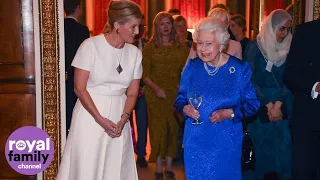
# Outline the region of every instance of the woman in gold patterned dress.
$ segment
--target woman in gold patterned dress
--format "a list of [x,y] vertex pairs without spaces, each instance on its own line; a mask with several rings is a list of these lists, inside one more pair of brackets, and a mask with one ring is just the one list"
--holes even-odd
[[176,157],[177,149],[178,149],[177,144],[179,127],[173,116],[173,106],[177,92],[181,71],[187,58],[189,50],[185,43],[180,43],[177,38],[172,16],[168,13],[160,12],[156,16],[153,22],[153,34],[149,42],[143,49],[143,78],[146,85],[145,94],[148,107],[150,140],[152,150],[149,161],[152,162],[156,161],[156,179],[163,179],[162,166],[162,159],[165,158],[166,162],[165,174],[168,179],[174,179],[174,174],[171,167],[173,158]]

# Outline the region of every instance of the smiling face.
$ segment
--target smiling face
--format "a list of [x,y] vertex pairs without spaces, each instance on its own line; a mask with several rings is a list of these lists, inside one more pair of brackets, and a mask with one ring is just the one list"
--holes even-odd
[[291,34],[290,30],[291,31],[292,22],[293,21],[289,20],[287,21],[281,26],[276,30],[276,39],[278,43],[284,42],[283,41],[290,32]]
[[132,17],[133,18],[130,18],[128,22],[127,22],[122,25],[115,23],[115,28],[119,30],[119,35],[122,39],[123,41],[127,43],[131,43],[131,44],[135,42],[135,37],[138,33],[139,35],[139,26],[141,22],[141,20],[140,18],[136,18]]
[[159,26],[159,31],[161,36],[169,36],[172,30],[173,25],[171,20],[167,17],[163,17],[160,21]]
[[201,60],[208,63],[209,62],[213,62],[217,56],[219,52],[219,49],[220,45],[216,40],[215,34],[209,31],[200,31],[197,38],[197,53]]

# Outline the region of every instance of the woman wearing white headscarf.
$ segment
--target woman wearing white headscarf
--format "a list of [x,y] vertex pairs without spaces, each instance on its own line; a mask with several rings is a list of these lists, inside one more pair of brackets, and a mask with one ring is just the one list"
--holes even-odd
[[[292,101],[292,95],[283,82],[282,78],[286,61],[286,57],[289,51],[291,41],[292,37],[291,32],[292,18],[286,11],[278,9],[271,12],[263,24],[261,31],[257,37],[257,41],[251,41],[247,46],[244,59],[249,62],[252,70],[252,82],[256,90],[257,95],[260,101],[260,108],[257,114],[255,121],[248,125],[248,129],[254,141],[256,156],[256,169],[254,173],[254,179],[263,179],[265,175],[272,174],[280,176],[285,179],[291,179],[291,137],[288,125],[288,114],[290,114]],[[244,179],[250,179],[245,174]],[[278,179],[276,177],[271,179]]]

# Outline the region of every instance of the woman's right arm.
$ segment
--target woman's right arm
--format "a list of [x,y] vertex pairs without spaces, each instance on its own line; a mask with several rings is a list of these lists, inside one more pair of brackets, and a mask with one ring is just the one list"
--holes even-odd
[[261,89],[258,82],[259,81],[256,76],[256,59],[259,58],[257,55],[259,52],[259,50],[257,46],[255,41],[252,41],[248,43],[247,47],[246,47],[244,60],[248,62],[251,68],[252,73],[251,80],[256,91],[257,97],[258,97],[261,104],[261,105],[265,105],[269,109],[273,107],[273,103],[269,101],[261,90]]
[[113,130],[117,127],[116,126],[113,122],[106,118],[102,117],[94,103],[89,93],[86,88],[87,83],[89,78],[89,75],[93,68],[94,63],[93,52],[93,46],[91,41],[89,40],[85,40],[80,46],[76,54],[72,63],[73,64],[71,65],[75,67],[74,74],[74,90],[84,108],[88,111],[99,125],[107,132],[110,137],[116,137],[115,131]]
[[153,49],[151,42],[149,42],[144,48],[142,52],[143,56],[142,54],[143,60],[142,59],[143,71],[143,82],[153,90],[158,97],[162,98],[166,98],[166,94],[165,93],[155,82],[151,80],[150,76],[152,63],[152,54],[153,52],[152,47]]
[[183,115],[186,120],[188,116],[194,119],[198,119],[200,116],[199,112],[193,106],[189,104],[187,95],[189,86],[190,79],[192,75],[191,71],[190,73],[191,68],[190,67],[192,63],[195,63],[193,61],[189,61],[185,68],[184,69],[181,76],[179,89],[177,95],[174,105],[177,110]]
[[162,89],[149,78],[150,77],[145,77],[143,80],[145,84],[151,88],[159,98],[164,98],[164,99],[166,98],[166,94],[164,90]]
[[90,72],[81,69],[75,68],[74,75],[74,90],[82,105],[93,117],[98,124],[103,127],[110,137],[116,137],[116,134],[114,130],[117,126],[113,122],[108,119],[103,117],[99,112],[94,103],[90,95],[86,89],[86,85],[89,77]]

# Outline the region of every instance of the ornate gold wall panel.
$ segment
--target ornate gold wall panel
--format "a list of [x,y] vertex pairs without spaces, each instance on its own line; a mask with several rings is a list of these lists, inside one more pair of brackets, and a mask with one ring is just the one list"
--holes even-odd
[[251,8],[253,8],[253,10],[254,11],[250,12],[250,27],[249,29],[254,32],[252,33],[251,31],[250,37],[251,39],[255,39],[256,37],[259,33],[260,16],[260,0],[251,0],[250,3],[251,4],[252,2]]
[[301,24],[305,22],[305,10],[306,0],[295,0],[294,5],[294,25]]
[[314,17],[313,17],[315,20],[320,18],[320,0],[315,0],[314,3]]
[[60,63],[59,25],[59,0],[38,0],[39,8],[39,18],[40,40],[40,54],[41,72],[42,114],[42,122],[43,128],[49,135],[53,141],[55,150],[55,154],[52,162],[48,168],[44,171],[43,175],[43,179],[50,180],[54,180],[56,175],[58,171],[58,167],[61,155],[61,125],[60,123],[61,119],[60,104],[61,100],[60,91]]
[[[260,21],[259,16],[261,12],[260,11],[260,1],[262,0],[252,0],[249,2],[254,4],[250,7],[253,8],[253,12],[251,13],[250,11],[250,30],[253,30],[253,37],[249,37],[254,39],[257,35],[259,33]],[[294,16],[293,28],[298,24],[300,24],[305,22],[305,16],[306,0],[294,0],[294,13],[293,18]],[[318,17],[319,19],[320,7],[320,0],[314,0],[315,5],[314,18]]]

